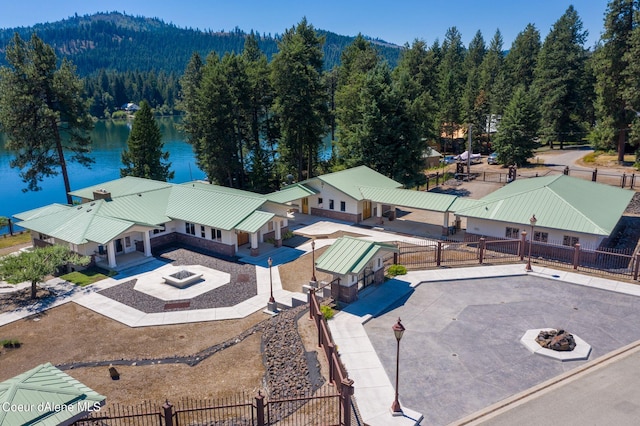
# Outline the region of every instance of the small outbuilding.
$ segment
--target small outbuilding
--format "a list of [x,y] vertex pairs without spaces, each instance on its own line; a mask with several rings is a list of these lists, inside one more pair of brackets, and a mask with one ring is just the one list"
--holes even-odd
[[332,297],[336,300],[349,303],[357,299],[358,291],[368,285],[382,283],[384,279],[384,261],[387,256],[398,252],[397,246],[350,237],[340,237],[316,261],[317,270],[329,273],[340,279],[339,284],[332,287]]
[[50,363],[46,363],[38,366],[26,372],[0,383],[0,425],[4,426],[23,425],[35,425],[46,426],[69,425],[87,416],[89,412],[98,410],[104,405],[106,397],[99,394],[57,368]]

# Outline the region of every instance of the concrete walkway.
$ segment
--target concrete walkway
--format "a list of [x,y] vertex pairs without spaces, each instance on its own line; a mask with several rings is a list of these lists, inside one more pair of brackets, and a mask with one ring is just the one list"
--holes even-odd
[[[411,272],[404,276],[363,292],[359,300],[337,314],[329,323],[341,357],[355,384],[355,397],[364,421],[370,425],[415,424],[424,413],[426,425],[448,424],[511,395],[546,380],[538,370],[543,364],[552,378],[585,362],[558,362],[532,354],[519,344],[521,317],[528,329],[541,319],[528,316],[527,301],[533,301],[532,309],[539,310],[536,294],[517,283],[532,279],[541,279],[556,288],[559,295],[564,291],[578,297],[556,311],[574,312],[572,307],[581,300],[580,311],[567,326],[573,331],[581,325],[592,332],[575,332],[597,346],[591,359],[605,355],[621,345],[614,339],[633,341],[640,339],[640,332],[636,332],[633,318],[626,327],[607,323],[613,306],[621,305],[620,315],[626,316],[629,311],[622,306],[640,304],[640,286],[599,278],[534,266],[534,272],[526,275],[523,264]],[[406,418],[395,418],[390,415],[389,408],[394,398],[395,362],[395,341],[391,328],[400,315],[407,329],[401,347],[400,402],[409,406]],[[622,299],[608,307],[609,300],[600,304],[603,293],[592,294],[588,299],[582,299],[583,291],[614,290]],[[515,278],[500,290],[506,303],[490,291],[486,283],[499,282],[500,277]],[[503,312],[486,312],[491,331],[476,317],[466,317],[484,306]],[[455,292],[455,282],[464,283],[465,296]],[[594,324],[578,324],[582,317],[594,320],[598,327],[594,330]],[[509,330],[501,329],[503,318],[515,324]],[[558,322],[546,313],[542,316],[552,322],[541,327],[554,326]],[[620,334],[612,340],[607,332],[612,326]],[[488,342],[487,349],[474,346],[478,340]],[[515,299],[510,303],[506,289],[512,288]],[[579,286],[554,286],[555,281]],[[434,346],[433,332],[439,335]],[[460,343],[459,336],[468,344]],[[540,420],[534,417],[533,424]]]

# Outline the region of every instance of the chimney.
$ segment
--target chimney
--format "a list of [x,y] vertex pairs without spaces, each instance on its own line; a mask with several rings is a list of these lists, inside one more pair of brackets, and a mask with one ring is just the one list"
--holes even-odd
[[105,200],[110,201],[111,199],[111,193],[105,189],[103,188],[99,188],[101,189],[94,190],[93,193],[93,199],[96,200]]

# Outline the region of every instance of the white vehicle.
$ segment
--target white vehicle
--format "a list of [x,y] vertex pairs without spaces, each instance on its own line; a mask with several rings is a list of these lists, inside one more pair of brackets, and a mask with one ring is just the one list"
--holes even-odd
[[[470,157],[472,165],[473,164],[478,164],[482,162],[481,154],[474,154],[472,153]],[[461,162],[465,162],[465,164],[468,160],[468,151],[466,151],[455,157],[456,161]]]

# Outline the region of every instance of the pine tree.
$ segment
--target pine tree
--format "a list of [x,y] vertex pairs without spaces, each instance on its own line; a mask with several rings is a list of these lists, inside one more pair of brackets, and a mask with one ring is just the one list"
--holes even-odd
[[498,161],[503,164],[508,165],[515,165],[519,167],[527,164],[528,159],[532,157],[534,149],[538,146],[536,140],[538,131],[539,115],[535,97],[528,93],[522,87],[518,87],[510,102],[506,108],[495,137],[493,147],[498,154]]
[[442,47],[442,59],[440,63],[438,72],[439,78],[438,92],[439,106],[438,129],[445,135],[444,140],[443,151],[447,152],[447,146],[446,141],[449,140],[452,147],[453,141],[453,137],[456,130],[462,123],[463,119],[461,112],[461,99],[464,86],[465,76],[461,65],[464,61],[465,53],[460,34],[456,27],[448,28]]
[[636,116],[632,106],[628,102],[628,98],[624,93],[629,84],[634,84],[635,80],[630,81],[627,72],[630,57],[627,53],[631,48],[631,37],[634,30],[638,25],[636,17],[640,11],[640,5],[638,0],[611,0],[608,5],[604,23],[605,31],[601,38],[601,45],[593,54],[593,67],[596,78],[596,106],[597,124],[590,136],[591,140],[598,146],[605,148],[616,146],[619,163],[623,162],[628,129]]
[[321,79],[323,60],[322,46],[324,39],[316,34],[315,29],[304,19],[295,27],[287,30],[278,44],[279,50],[271,63],[272,79],[275,95],[274,110],[276,114],[281,135],[281,139],[278,146],[282,172],[286,173],[294,172],[298,180],[302,180],[306,176],[311,178],[318,160],[318,154],[328,115],[326,92]]
[[582,22],[573,6],[569,6],[564,15],[555,23],[547,36],[539,53],[535,74],[534,87],[539,98],[539,104],[541,116],[541,123],[542,141],[553,147],[553,141],[559,141],[560,149],[564,149],[564,143],[568,141],[574,141],[581,136],[584,129],[583,124],[586,119],[583,113],[586,96],[583,91],[584,67],[586,56],[583,46],[587,33],[582,30]]
[[76,76],[75,68],[69,61],[63,60],[59,68],[56,68],[57,59],[52,47],[44,43],[37,35],[33,34],[29,42],[24,42],[17,33],[5,51],[9,66],[0,68],[0,126],[9,139],[6,148],[17,153],[10,166],[21,170],[20,174],[28,190],[36,191],[41,189],[40,183],[44,178],[61,174],[63,178],[67,203],[72,204],[70,183],[66,162],[67,158],[88,167],[93,160],[88,156],[91,141],[88,133],[93,126],[93,122],[88,112],[88,104],[83,98],[83,82]]
[[131,176],[163,181],[171,180],[174,176],[174,172],[170,170],[171,163],[168,162],[169,156],[169,151],[162,152],[163,144],[160,130],[154,118],[150,107],[147,101],[142,101],[139,109],[136,113],[131,132],[127,141],[127,149],[122,152],[122,162],[125,167],[120,170],[120,177]]
[[540,34],[533,24],[528,24],[525,29],[516,36],[507,55],[504,60],[504,68],[508,85],[513,88],[521,86],[528,91],[534,79],[534,71],[536,67],[538,55],[541,47]]
[[[480,67],[486,53],[486,48],[484,40],[480,31],[478,31],[470,43],[467,52],[463,65],[466,76],[466,81],[462,97],[463,119],[464,123],[472,125],[472,139],[475,143],[484,134],[488,111],[485,95],[480,86]],[[477,152],[478,147],[473,145],[472,150]]]

